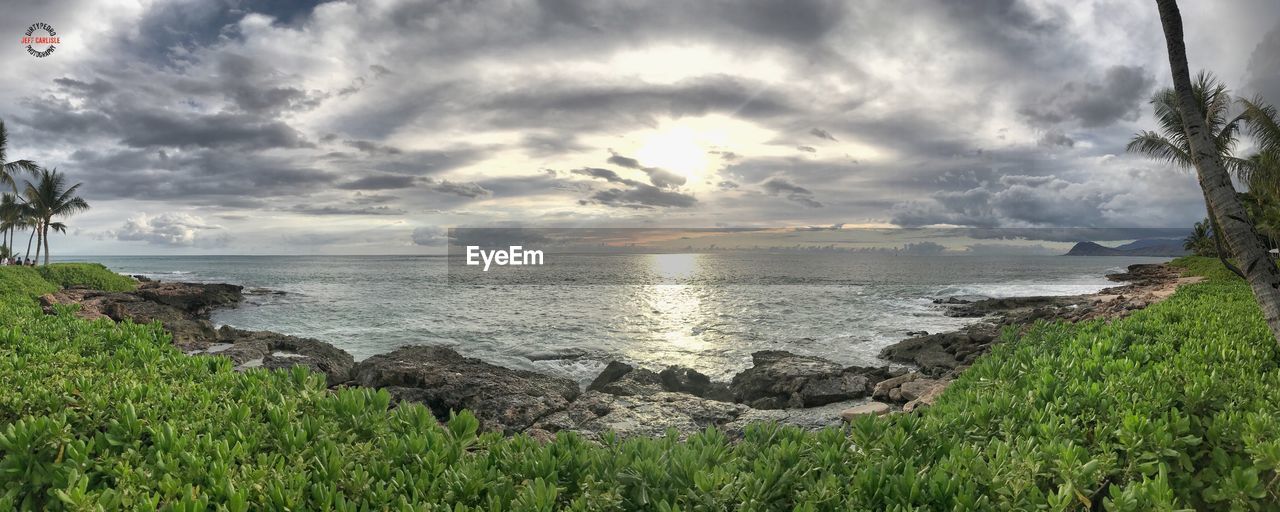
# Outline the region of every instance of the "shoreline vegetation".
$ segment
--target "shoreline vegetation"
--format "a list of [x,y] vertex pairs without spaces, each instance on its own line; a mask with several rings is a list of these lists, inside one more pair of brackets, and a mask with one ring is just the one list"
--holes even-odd
[[1170,266],[1140,265],[1115,278],[1129,283],[1091,296],[943,302],[950,314],[984,319],[958,332],[919,335],[884,349],[884,357],[920,370],[850,367],[778,351],[756,353],[753,366],[724,384],[687,369],[646,370],[615,362],[583,392],[572,381],[494,366],[438,347],[409,347],[360,362],[322,341],[208,325],[208,311],[237,304],[243,292],[236,286],[133,281],[92,263],[0,268],[0,315],[10,327],[0,339],[0,376],[18,387],[0,402],[0,508],[224,507],[228,510],[421,506],[452,509],[629,509],[682,510],[694,508],[824,509],[912,507],[1021,509],[1041,505],[1131,510],[1244,506],[1276,502],[1280,444],[1276,437],[1279,356],[1245,284],[1209,258],[1183,258]]

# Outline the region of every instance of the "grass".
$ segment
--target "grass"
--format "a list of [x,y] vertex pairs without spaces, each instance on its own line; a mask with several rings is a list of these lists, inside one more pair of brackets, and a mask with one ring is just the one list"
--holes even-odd
[[62,287],[83,286],[106,291],[130,291],[136,289],[136,282],[131,278],[112,272],[102,265],[97,263],[57,263],[49,265],[37,267],[40,274],[46,281]]
[[0,378],[11,390],[0,394],[0,509],[335,510],[969,510],[1069,510],[1276,509],[1280,494],[1280,352],[1267,331],[1247,286],[1196,258],[1178,263],[1210,279],[1184,288],[1169,299],[1120,321],[1041,325],[997,348],[960,377],[933,407],[919,413],[860,419],[848,427],[812,433],[760,423],[735,443],[713,429],[682,443],[672,438],[612,440],[597,446],[570,434],[545,445],[523,436],[476,435],[476,420],[464,411],[443,426],[418,404],[391,408],[387,393],[365,389],[326,390],[323,377],[303,370],[234,372],[226,359],[179,354],[160,327],[42,315],[31,297],[53,286],[28,272],[0,271]]

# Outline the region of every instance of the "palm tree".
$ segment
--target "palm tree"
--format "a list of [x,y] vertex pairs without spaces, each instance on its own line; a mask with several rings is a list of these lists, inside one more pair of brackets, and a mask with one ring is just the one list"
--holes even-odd
[[[1127,151],[1146,155],[1152,158],[1173,164],[1185,170],[1196,169],[1189,138],[1185,130],[1177,92],[1171,88],[1165,88],[1155,93],[1150,101],[1160,127],[1159,131],[1142,131],[1135,135],[1126,147]],[[1201,71],[1192,85],[1192,93],[1195,103],[1204,114],[1202,123],[1211,134],[1216,153],[1228,168],[1240,175],[1245,175],[1252,166],[1248,161],[1233,155],[1242,123],[1247,115],[1243,113],[1229,119],[1228,115],[1232,102],[1228,89],[1210,73]],[[1244,278],[1244,273],[1228,260],[1220,238],[1214,237],[1212,242],[1216,244],[1214,250],[1225,267]],[[1210,226],[1217,229],[1218,221],[1205,196]]]
[[44,264],[48,266],[50,257],[48,236],[50,229],[65,233],[66,225],[59,222],[53,222],[52,218],[72,215],[89,209],[89,204],[75,194],[82,184],[78,183],[68,188],[64,175],[55,170],[40,170],[36,184],[28,181],[25,193],[26,199],[36,223],[35,231],[38,237],[36,258],[38,261],[42,244],[44,255]]
[[1184,248],[1196,255],[1203,256],[1216,256],[1216,252],[1212,238],[1214,237],[1210,221],[1207,218],[1203,221],[1195,223],[1191,234],[1184,239]]
[[1189,152],[1197,172],[1199,182],[1208,202],[1208,210],[1217,220],[1216,238],[1225,238],[1235,258],[1245,269],[1244,274],[1252,289],[1274,338],[1280,344],[1280,270],[1269,255],[1238,197],[1219,147],[1205,122],[1206,118],[1195,97],[1187,59],[1181,16],[1175,0],[1156,0],[1166,41],[1177,104],[1189,144]]
[[16,177],[22,173],[35,174],[41,169],[36,163],[30,160],[21,159],[5,163],[7,159],[7,131],[3,122],[4,121],[0,121],[0,185],[7,185],[12,188],[15,194],[18,192],[17,187]]

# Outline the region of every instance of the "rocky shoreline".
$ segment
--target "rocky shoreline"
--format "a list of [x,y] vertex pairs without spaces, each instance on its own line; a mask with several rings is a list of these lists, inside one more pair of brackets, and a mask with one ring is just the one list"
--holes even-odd
[[422,402],[442,421],[454,410],[471,409],[485,430],[548,439],[561,431],[573,431],[593,440],[610,431],[622,436],[661,436],[673,430],[682,438],[712,426],[736,435],[753,421],[772,421],[814,430],[860,415],[910,411],[932,404],[955,376],[996,343],[1005,328],[1023,329],[1039,320],[1078,321],[1121,317],[1167,297],[1180,285],[1193,280],[1166,265],[1131,265],[1125,273],[1106,276],[1125,284],[1093,294],[1063,297],[1027,297],[973,300],[948,298],[935,301],[951,316],[982,319],[958,331],[934,334],[921,332],[883,349],[880,357],[899,366],[847,367],[825,359],[779,351],[762,351],[752,354],[752,366],[725,382],[716,382],[694,369],[673,366],[657,371],[612,361],[585,390],[569,379],[498,366],[437,346],[408,346],[355,363],[351,355],[323,341],[266,331],[248,331],[226,326],[215,329],[209,318],[213,309],[238,306],[247,292],[237,285],[149,281],[143,277],[133,292],[110,292],[72,287],[39,298],[45,313],[57,314],[63,305],[79,305],[74,314],[82,318],[142,323],[159,322],[172,334],[172,343],[188,354],[230,357],[237,369],[305,367],[326,375],[330,388],[357,386],[386,389],[396,401]]

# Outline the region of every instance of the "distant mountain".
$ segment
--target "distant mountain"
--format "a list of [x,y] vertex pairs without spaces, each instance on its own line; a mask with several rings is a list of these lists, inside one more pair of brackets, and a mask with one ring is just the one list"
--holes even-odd
[[1183,241],[1175,239],[1145,239],[1136,241],[1113,248],[1103,246],[1094,242],[1079,242],[1065,255],[1070,256],[1139,256],[1162,257],[1174,257],[1186,255],[1190,253],[1182,247]]

